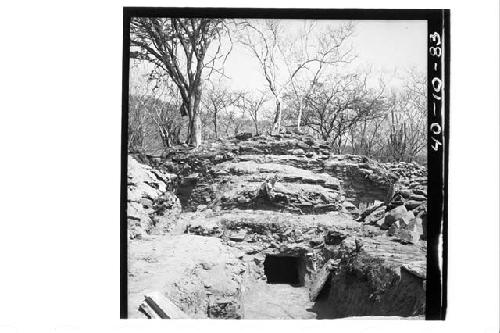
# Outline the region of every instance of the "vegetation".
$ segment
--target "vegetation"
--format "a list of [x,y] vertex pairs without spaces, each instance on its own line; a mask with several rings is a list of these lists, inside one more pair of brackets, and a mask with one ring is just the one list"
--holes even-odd
[[[277,134],[285,130],[309,135],[327,142],[337,154],[361,154],[384,161],[425,162],[427,102],[425,76],[414,69],[405,71],[399,87],[388,88],[385,81],[369,71],[363,71],[349,65],[357,58],[351,40],[357,26],[351,22],[332,25],[319,24],[314,21],[305,21],[291,31],[286,22],[278,20],[245,20],[158,18],[134,18],[131,23],[131,70],[132,76],[129,103],[129,150],[139,151],[185,143],[197,147],[205,140],[225,139],[247,131],[255,134]],[[235,47],[255,60],[263,84],[258,89],[236,89],[225,72],[226,60],[233,55]]]

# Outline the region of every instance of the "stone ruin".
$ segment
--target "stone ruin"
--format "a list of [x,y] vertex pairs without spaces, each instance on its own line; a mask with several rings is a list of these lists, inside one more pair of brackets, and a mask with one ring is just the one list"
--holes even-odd
[[[170,318],[186,316],[193,318],[337,318],[357,316],[393,316],[417,318],[424,316],[426,267],[426,168],[413,163],[380,163],[363,156],[332,154],[327,142],[319,142],[309,137],[291,134],[282,134],[275,136],[244,137],[208,143],[196,150],[185,147],[177,147],[161,154],[128,156],[128,204],[127,209],[129,237],[129,317]],[[159,304],[163,304],[174,313],[168,316]]]

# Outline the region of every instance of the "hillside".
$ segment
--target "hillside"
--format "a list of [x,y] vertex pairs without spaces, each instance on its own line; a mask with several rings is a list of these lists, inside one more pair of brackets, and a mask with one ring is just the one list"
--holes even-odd
[[158,317],[158,311],[148,295],[157,295],[172,313],[193,318],[275,319],[280,318],[308,319],[337,318],[356,316],[394,316],[412,318],[423,316],[425,306],[427,169],[414,163],[381,163],[363,156],[351,155],[333,155],[328,144],[306,136],[288,133],[271,136],[240,135],[236,138],[205,143],[197,149],[178,146],[156,155],[133,154],[128,156],[128,231],[129,318]]

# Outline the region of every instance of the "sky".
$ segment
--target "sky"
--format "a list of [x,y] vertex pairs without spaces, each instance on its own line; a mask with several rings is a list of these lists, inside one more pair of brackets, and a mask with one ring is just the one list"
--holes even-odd
[[[398,87],[401,81],[397,78],[406,70],[412,68],[424,72],[426,71],[427,21],[399,21],[391,20],[381,21],[368,20],[366,21],[354,21],[355,25],[354,35],[351,39],[351,43],[357,56],[355,62],[351,65],[353,69],[366,69],[371,68],[373,79],[377,81],[380,74],[384,77],[390,87]],[[249,51],[240,45],[235,45],[225,65],[225,72],[231,79],[229,85],[235,89],[253,90],[265,88],[265,82],[258,64]],[[301,21],[287,20],[284,24],[291,26]],[[322,21],[323,24],[339,24],[343,21]]]
[[[349,41],[357,57],[353,63],[342,70],[355,72],[370,70],[371,75],[368,82],[369,86],[376,87],[379,83],[379,78],[383,78],[388,89],[401,87],[405,71],[412,68],[421,72],[426,73],[427,22],[415,20],[361,20],[359,21],[352,21],[355,25],[354,32]],[[251,91],[267,89],[267,85],[258,62],[246,47],[236,42],[224,66],[224,72],[230,78],[224,83],[233,90],[242,90]],[[281,24],[287,35],[293,39],[295,30],[303,24],[304,20],[282,20]],[[317,22],[318,26],[330,25],[335,26],[346,23],[346,21],[337,20],[333,21],[322,20]],[[131,71],[132,82],[133,77],[149,71],[150,66],[145,65],[140,69]]]

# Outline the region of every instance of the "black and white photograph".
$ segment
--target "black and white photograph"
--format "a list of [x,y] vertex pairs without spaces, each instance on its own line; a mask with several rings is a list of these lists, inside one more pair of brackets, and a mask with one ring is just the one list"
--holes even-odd
[[[444,150],[444,97],[445,37],[443,28],[433,33],[428,31],[429,21],[411,12],[391,12],[391,19],[329,19],[328,14],[314,18],[283,17],[284,11],[263,18],[233,17],[246,11],[236,11],[226,18],[202,17],[203,10],[162,17],[170,11],[151,11],[135,16],[131,10],[124,56],[128,57],[127,131],[126,144],[126,264],[127,318],[296,319],[327,319],[382,316],[397,319],[424,319],[429,315],[427,279],[428,253],[438,249],[427,247],[428,222],[440,227],[443,220],[428,218],[429,178],[439,192],[444,185],[429,177],[430,159]],[[436,99],[432,107],[436,120],[429,124],[428,88]],[[437,75],[428,80],[428,61]],[[430,11],[442,21],[445,12]],[[438,210],[444,200],[433,196]],[[440,319],[444,318],[444,307],[439,303]]]
[[500,332],[500,3],[496,0],[465,2],[453,0],[321,0],[295,1],[238,0],[44,1],[8,1],[2,6],[0,79],[2,83],[1,148],[0,333],[201,332],[205,333],[326,332],[377,333]]

